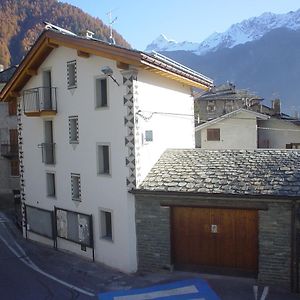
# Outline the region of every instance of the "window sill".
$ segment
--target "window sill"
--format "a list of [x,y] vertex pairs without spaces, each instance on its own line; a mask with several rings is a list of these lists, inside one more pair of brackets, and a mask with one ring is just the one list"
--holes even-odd
[[68,90],[77,88],[77,85],[73,86],[68,86]]
[[72,145],[76,144],[79,144],[79,141],[69,141],[69,144],[74,144]]
[[47,195],[47,198],[54,200],[57,200],[57,197],[54,195]]
[[107,110],[111,107],[107,106],[97,106],[96,105],[95,110]]
[[97,173],[98,178],[99,177],[103,177],[110,178],[112,177],[112,174],[110,173]]
[[72,201],[76,202],[80,202],[79,203],[83,201],[79,198],[72,198]]
[[106,241],[110,243],[114,243],[113,239],[110,237],[102,236],[104,237],[100,237],[101,240]]

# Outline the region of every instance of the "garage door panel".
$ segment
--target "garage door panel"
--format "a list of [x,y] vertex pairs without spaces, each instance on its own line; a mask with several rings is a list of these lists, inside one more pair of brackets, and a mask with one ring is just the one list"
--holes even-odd
[[172,242],[173,260],[175,264],[188,265],[209,266],[219,268],[227,268],[257,272],[258,242],[258,215],[256,210],[226,209],[183,207],[174,207],[172,210]]

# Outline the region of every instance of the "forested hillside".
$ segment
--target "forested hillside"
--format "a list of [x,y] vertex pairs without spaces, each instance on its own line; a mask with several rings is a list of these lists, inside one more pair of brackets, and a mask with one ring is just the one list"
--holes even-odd
[[[84,12],[80,9],[71,5],[59,2],[55,0],[0,0],[0,63],[7,67],[11,65],[18,64],[42,31],[44,27],[43,21],[46,21],[69,30],[77,34],[83,34],[88,29],[95,33],[95,37],[107,41],[109,37],[109,29],[100,19],[92,17]],[[114,37],[117,44],[126,47],[131,47],[120,34],[114,32]]]

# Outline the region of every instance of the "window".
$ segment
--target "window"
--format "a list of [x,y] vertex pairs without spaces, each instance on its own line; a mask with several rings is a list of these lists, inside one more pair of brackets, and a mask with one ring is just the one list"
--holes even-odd
[[216,109],[216,105],[215,100],[208,100],[207,105],[207,112],[214,112]]
[[56,196],[55,185],[55,174],[53,173],[46,173],[46,177],[47,191],[47,196],[50,197],[54,197]]
[[145,133],[145,141],[148,142],[152,142],[153,140],[153,131],[151,130],[146,130]]
[[108,105],[107,85],[107,79],[105,78],[97,78],[95,83],[96,93],[96,108],[107,107]]
[[19,160],[12,160],[10,161],[11,171],[11,176],[19,176]]
[[211,129],[207,129],[207,141],[220,141],[220,128],[213,128]]
[[69,143],[79,143],[79,135],[78,120],[78,116],[70,116],[69,119]]
[[77,87],[77,65],[76,60],[72,61],[67,62],[67,79],[68,89],[72,89]]
[[98,168],[97,173],[100,174],[110,174],[110,150],[109,145],[104,145],[100,144],[102,145],[97,145],[97,150]]
[[112,241],[113,239],[112,220],[112,212],[110,211],[104,210],[100,210],[100,238],[110,240]]
[[8,107],[9,115],[12,116],[17,115],[17,101],[15,100],[13,100],[8,103]]
[[80,174],[77,174],[71,173],[71,182],[72,200],[75,201],[81,201],[81,187]]

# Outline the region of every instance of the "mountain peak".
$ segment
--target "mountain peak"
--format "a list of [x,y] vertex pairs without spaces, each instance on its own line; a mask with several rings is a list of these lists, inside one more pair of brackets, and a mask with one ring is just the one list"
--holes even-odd
[[222,48],[232,48],[238,45],[257,40],[259,39],[267,33],[274,29],[283,27],[289,29],[296,30],[300,28],[300,8],[299,10],[286,13],[287,14],[275,14],[270,12],[266,12],[259,16],[250,18],[238,23],[231,25],[229,29],[222,33],[214,33],[200,43],[183,42],[177,43],[173,40],[169,40],[162,34],[155,40],[151,44],[147,46],[146,51],[178,51],[180,50],[193,52],[198,55],[202,55],[206,53],[215,51]]

